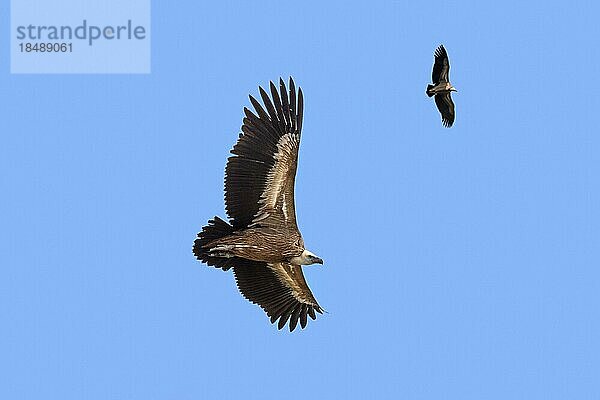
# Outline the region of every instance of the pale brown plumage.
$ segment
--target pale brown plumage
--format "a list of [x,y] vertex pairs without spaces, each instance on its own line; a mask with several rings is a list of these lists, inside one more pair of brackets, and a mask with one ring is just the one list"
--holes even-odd
[[261,306],[271,318],[271,322],[279,321],[278,325],[280,329],[289,321],[290,330],[294,329],[299,321],[302,328],[306,326],[308,315],[313,319],[323,311],[314,298],[304,278],[300,264],[322,263],[321,259],[306,251],[302,237],[297,226],[294,199],[294,188],[303,115],[303,95],[300,88],[297,93],[291,77],[288,91],[282,79],[279,83],[279,92],[274,84],[270,83],[271,98],[263,89],[259,88],[264,107],[253,97],[249,96],[256,113],[245,108],[241,134],[227,162],[225,178],[225,196],[226,210],[232,225],[216,217],[205,226],[194,243],[193,252],[198,259],[206,263],[227,270],[233,266],[239,291],[249,300]]

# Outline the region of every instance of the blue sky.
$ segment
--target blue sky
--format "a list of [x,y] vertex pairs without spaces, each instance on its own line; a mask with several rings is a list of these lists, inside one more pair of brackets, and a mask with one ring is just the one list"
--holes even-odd
[[[3,130],[0,148],[0,264],[0,308],[1,398],[14,399],[268,399],[272,398],[475,399],[597,399],[600,394],[600,251],[598,98],[594,88],[599,63],[597,3],[531,2],[316,3],[191,3],[154,2],[152,6],[152,73],[148,75],[11,75],[9,58],[0,57],[0,96]],[[296,188],[298,222],[308,248],[326,260],[324,265],[304,269],[316,298],[329,311],[300,332],[278,331],[258,308],[239,296],[232,276],[194,261],[190,248],[197,231],[214,215],[224,216],[222,182],[226,156],[237,138],[248,93],[257,94],[257,86],[291,74],[305,93],[305,118]],[[454,128],[443,129],[434,102],[425,95],[435,48],[443,42],[451,58],[457,116]],[[8,25],[8,3],[1,3],[2,22]],[[9,54],[7,34],[2,36],[2,54]]]

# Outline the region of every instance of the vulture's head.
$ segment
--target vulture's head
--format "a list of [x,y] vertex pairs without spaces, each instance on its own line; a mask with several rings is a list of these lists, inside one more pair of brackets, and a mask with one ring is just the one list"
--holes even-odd
[[311,252],[305,249],[301,254],[300,256],[294,257],[290,260],[293,264],[300,265],[323,264],[323,260]]

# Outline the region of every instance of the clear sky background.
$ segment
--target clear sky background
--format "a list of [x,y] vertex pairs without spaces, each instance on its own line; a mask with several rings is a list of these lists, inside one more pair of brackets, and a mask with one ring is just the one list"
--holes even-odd
[[[1,140],[0,319],[0,399],[295,399],[316,398],[401,399],[598,399],[600,395],[600,221],[598,173],[600,158],[598,77],[599,73],[597,2],[332,2],[190,3],[154,2],[152,8],[152,73],[148,75],[9,75],[8,2],[1,3],[3,31],[0,64]],[[304,91],[306,108],[296,191],[298,222],[308,248],[325,259],[325,265],[304,268],[316,298],[329,311],[301,331],[278,331],[259,308],[240,297],[232,275],[197,263],[190,250],[196,233],[213,215],[225,216],[222,191],[225,160],[238,134],[248,93],[257,94],[257,86],[291,74]],[[454,128],[444,129],[433,101],[423,93],[431,75],[434,49],[442,42],[449,51],[457,114]]]

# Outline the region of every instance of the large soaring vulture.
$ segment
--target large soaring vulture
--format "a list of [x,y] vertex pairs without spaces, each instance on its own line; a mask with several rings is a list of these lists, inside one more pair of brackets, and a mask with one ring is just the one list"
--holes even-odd
[[455,119],[455,107],[451,97],[451,92],[456,90],[449,81],[449,74],[450,66],[447,53],[443,45],[440,45],[436,50],[434,55],[435,59],[432,74],[432,80],[434,85],[428,84],[426,92],[429,97],[435,96],[435,102],[442,117],[442,122],[445,127],[451,127]]
[[303,117],[303,95],[301,89],[296,90],[293,80],[289,79],[289,92],[281,78],[278,91],[274,83],[270,83],[271,98],[263,88],[259,88],[264,107],[253,97],[249,98],[256,112],[244,109],[245,116],[238,141],[233,148],[227,163],[225,175],[225,195],[226,211],[230,218],[229,223],[217,217],[209,221],[207,226],[203,227],[194,243],[193,252],[198,260],[226,271],[232,267],[240,293],[250,301],[259,305],[267,314],[273,323],[278,320],[278,329],[282,328],[289,321],[289,329],[293,332],[299,320],[302,329],[307,325],[307,315],[316,320],[316,313],[324,312],[315,299],[303,276],[302,265],[323,264],[322,260],[305,248],[303,239],[297,227],[294,200],[294,186]]

